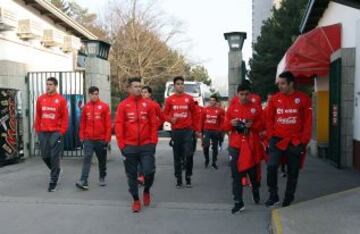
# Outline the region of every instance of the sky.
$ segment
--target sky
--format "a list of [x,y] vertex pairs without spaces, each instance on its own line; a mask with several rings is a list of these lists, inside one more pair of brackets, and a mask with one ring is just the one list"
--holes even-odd
[[[247,37],[243,49],[243,58],[247,63],[251,54],[251,34],[252,0],[246,0],[160,0],[157,5],[165,13],[183,23],[184,38],[186,39],[186,43],[176,45],[176,49],[180,49],[189,58],[191,62],[200,63],[206,67],[215,87],[222,89],[227,86],[228,62],[228,45],[224,38],[223,33],[233,31],[242,31],[247,33]],[[81,5],[88,8],[92,12],[103,15],[102,10],[106,8],[107,0],[75,0]]]

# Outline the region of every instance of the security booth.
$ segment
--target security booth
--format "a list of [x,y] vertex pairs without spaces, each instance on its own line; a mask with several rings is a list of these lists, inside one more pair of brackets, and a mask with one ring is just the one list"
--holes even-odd
[[291,69],[296,73],[302,70],[298,75],[299,80],[310,83],[314,86],[313,105],[313,127],[314,131],[310,146],[310,153],[325,159],[338,168],[351,168],[360,169],[360,106],[359,102],[360,92],[360,1],[356,0],[339,1],[335,0],[309,0],[299,28],[301,35],[297,38],[307,42],[305,46],[298,45],[298,40],[290,47],[282,61],[278,66],[278,70]]
[[[310,31],[299,36],[287,51],[278,67],[278,74],[284,71],[291,71],[295,76],[298,83],[313,85],[314,89],[313,98],[313,111],[314,115],[313,122],[313,131],[312,142],[310,152],[324,158],[337,165],[339,156],[340,144],[337,142],[340,138],[340,126],[338,121],[334,124],[332,116],[329,116],[329,110],[332,105],[338,112],[340,107],[337,102],[336,95],[338,91],[340,79],[336,75],[336,71],[337,61],[333,64],[330,57],[339,50],[341,46],[341,24],[335,24],[324,27],[318,27]],[[329,73],[330,75],[330,91],[329,88]]]

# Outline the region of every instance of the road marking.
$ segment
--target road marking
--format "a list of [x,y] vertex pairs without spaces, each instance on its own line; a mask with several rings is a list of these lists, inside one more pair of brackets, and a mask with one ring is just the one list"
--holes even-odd
[[273,233],[276,234],[283,234],[283,228],[281,222],[281,217],[277,209],[273,209],[272,212]]

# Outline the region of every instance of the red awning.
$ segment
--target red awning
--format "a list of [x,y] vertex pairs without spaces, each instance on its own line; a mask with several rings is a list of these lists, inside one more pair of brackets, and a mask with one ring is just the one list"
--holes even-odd
[[308,82],[315,76],[326,76],[329,72],[330,58],[331,54],[341,48],[341,24],[335,24],[329,26],[316,28],[304,34],[300,35],[288,50],[280,63],[279,62],[277,75],[284,71],[290,71],[302,82]]

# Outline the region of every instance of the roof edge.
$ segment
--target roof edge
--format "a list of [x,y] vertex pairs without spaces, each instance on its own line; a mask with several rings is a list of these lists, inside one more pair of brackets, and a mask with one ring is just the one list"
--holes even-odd
[[49,11],[61,20],[70,26],[81,34],[88,39],[90,39],[94,40],[98,39],[97,36],[96,36],[83,26],[67,15],[59,9],[49,2],[44,0],[33,0],[37,3],[42,7]]

